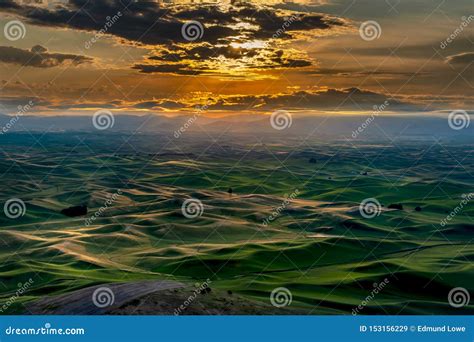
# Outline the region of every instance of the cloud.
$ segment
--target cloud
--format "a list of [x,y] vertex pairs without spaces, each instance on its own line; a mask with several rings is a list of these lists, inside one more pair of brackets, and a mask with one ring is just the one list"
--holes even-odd
[[32,109],[35,110],[38,108],[47,108],[53,104],[44,98],[28,96],[0,96],[0,109],[9,112],[14,113],[21,110],[25,106],[31,106]]
[[[470,36],[466,37],[460,37],[454,40],[442,48],[440,47],[441,43],[437,40],[411,45],[407,44],[382,47],[365,47],[363,48],[359,47],[350,49],[352,54],[359,56],[372,56],[383,57],[385,58],[392,55],[400,58],[419,59],[442,59],[446,54],[451,55],[457,54],[467,50],[472,49],[472,42],[474,36]],[[334,50],[332,51],[342,53],[346,51],[343,47]]]
[[134,108],[141,109],[152,109],[157,108],[172,109],[181,109],[185,107],[186,105],[180,102],[169,100],[164,100],[158,101],[152,100],[154,101],[146,101],[137,103],[133,105]]
[[474,61],[474,52],[464,52],[466,53],[461,53],[456,55],[448,56],[447,58],[447,62],[451,64],[457,64],[468,65],[473,63]]
[[205,42],[204,44],[187,49],[178,47],[168,48],[149,56],[145,62],[136,64],[132,67],[144,73],[170,73],[182,75],[197,75],[202,74],[211,75],[215,74],[242,77],[242,69],[246,70],[246,77],[252,77],[255,70],[259,70],[281,68],[304,68],[312,65],[312,61],[303,54],[293,49],[283,49],[265,46],[261,48],[248,48],[237,45],[235,46],[213,46]]
[[[195,97],[185,98],[164,98],[135,101],[114,100],[106,102],[69,102],[65,101],[50,103],[42,99],[34,99],[35,107],[40,105],[46,110],[92,110],[98,108],[107,108],[130,113],[145,110],[160,112],[162,111],[180,113],[194,112],[197,106],[206,105],[206,111],[213,112],[234,112],[267,113],[275,110],[282,109],[293,111],[340,111],[344,110],[373,111],[375,106],[379,106],[388,102],[387,111],[423,111],[422,101],[412,101],[408,98],[394,98],[385,94],[357,88],[347,88],[341,89],[329,88],[331,89],[296,91],[287,93],[254,95],[209,95],[197,101]],[[25,98],[11,98],[5,97],[0,99],[0,104],[10,107],[27,103]]]
[[[212,111],[237,111],[266,112],[279,109],[292,110],[357,110],[372,111],[375,106],[379,106],[383,104],[387,101],[389,104],[388,110],[400,110],[404,111],[421,110],[420,106],[407,100],[397,99],[385,94],[357,88],[353,88],[337,89],[331,88],[313,91],[309,90],[305,91],[296,91],[288,93],[253,95],[230,95],[210,96],[205,101],[207,110]],[[161,99],[162,100],[142,101],[133,105],[134,108],[149,109],[158,109],[162,108],[187,111],[192,110],[198,105],[204,104],[183,99],[179,100]]]
[[387,95],[357,88],[348,88],[344,89],[328,89],[316,91],[301,91],[285,94],[270,95],[248,96],[233,96],[221,98],[208,107],[212,110],[255,110],[259,111],[266,110],[284,109],[289,110],[345,110],[349,109],[356,110],[372,111],[375,107],[384,104],[386,100],[389,104],[389,110],[403,110],[408,111],[421,109],[416,104],[395,99]]
[[[93,32],[102,32],[120,39],[122,43],[137,44],[149,49],[150,53],[147,59],[134,65],[133,68],[145,73],[172,73],[182,75],[198,74],[215,75],[232,75],[229,69],[240,70],[240,76],[243,70],[285,68],[303,68],[314,64],[305,52],[290,49],[287,45],[297,40],[312,37],[316,31],[325,31],[325,35],[347,25],[347,20],[319,13],[298,12],[275,8],[261,4],[253,4],[241,2],[233,2],[227,6],[186,4],[162,4],[164,3],[127,0],[97,0],[93,1],[71,0],[57,8],[41,8],[24,4],[20,6],[12,0],[0,4],[0,11],[20,16],[29,24],[59,28],[65,28]],[[182,33],[183,25],[190,21],[197,21],[203,26],[202,38],[189,42]],[[111,24],[110,18],[120,13],[117,20]],[[254,70],[248,77],[256,76]]]
[[27,66],[41,68],[49,68],[57,66],[67,62],[73,65],[77,65],[93,61],[88,57],[79,55],[55,53],[48,53],[46,48],[39,45],[35,45],[30,50],[26,50],[9,46],[0,46],[0,61],[6,63],[15,64],[23,66]]
[[189,69],[189,65],[185,64],[181,64],[160,64],[156,65],[148,64],[137,64],[133,66],[133,69],[136,69],[143,73],[169,73],[181,75],[197,75],[201,73],[201,71],[194,69]]
[[[40,8],[23,4],[19,6],[16,2],[10,0],[1,2],[0,10],[18,15],[26,19],[33,24],[54,27],[62,27],[90,31],[99,31],[107,21],[107,17],[122,11],[123,15],[119,21],[108,28],[107,33],[132,41],[148,44],[173,44],[177,42],[187,42],[181,34],[181,28],[184,23],[191,20],[199,21],[205,28],[203,41],[214,43],[221,41],[227,41],[232,36],[244,36],[248,39],[261,38],[271,38],[277,29],[281,28],[288,19],[288,13],[265,6],[246,3],[234,3],[230,6],[202,5],[169,5],[165,7],[162,3],[130,0],[115,1],[105,0],[86,1],[82,0],[70,0],[57,10],[50,8]],[[291,23],[285,30],[285,37],[291,37],[291,32],[318,29],[324,30],[336,26],[344,26],[344,20],[322,14],[306,13],[299,13],[297,21]]]

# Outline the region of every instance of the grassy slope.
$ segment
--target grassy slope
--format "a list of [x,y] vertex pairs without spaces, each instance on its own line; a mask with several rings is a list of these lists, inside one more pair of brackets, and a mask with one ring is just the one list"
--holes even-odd
[[[357,146],[338,144],[294,143],[259,145],[236,141],[228,146],[206,149],[206,143],[167,146],[164,141],[137,140],[132,149],[128,143],[114,153],[123,140],[120,136],[103,139],[88,136],[83,144],[71,137],[52,135],[40,146],[31,149],[25,139],[2,141],[3,145],[14,149],[15,153],[0,158],[3,187],[1,203],[12,197],[19,197],[27,203],[27,214],[16,221],[0,216],[0,276],[4,285],[1,296],[4,301],[15,293],[19,284],[33,278],[33,287],[13,303],[8,312],[21,311],[21,303],[46,295],[66,292],[96,283],[141,279],[171,278],[192,283],[210,278],[214,287],[266,302],[274,287],[285,286],[293,292],[293,306],[305,309],[312,313],[349,313],[373,290],[373,285],[387,278],[389,283],[361,313],[472,313],[473,305],[456,310],[448,305],[447,296],[451,288],[461,286],[473,291],[472,205],[466,206],[448,226],[440,227],[440,221],[460,203],[461,195],[472,190],[473,162],[469,146],[427,147],[417,143],[396,146],[377,145]],[[92,215],[119,188],[123,193],[105,213],[90,226],[86,226],[84,218],[67,218],[57,213],[64,207],[86,203]],[[391,203],[403,203],[404,211],[384,211],[377,218],[365,219],[358,212],[359,201],[374,196],[386,207]],[[204,214],[197,219],[187,219],[181,215],[181,203],[189,196],[198,198],[204,203]],[[298,197],[267,227],[262,225],[263,220],[298,188]],[[310,157],[318,159],[316,164],[307,163]],[[422,212],[414,212],[414,206],[422,206]],[[226,193],[229,187],[233,188],[233,196]]]

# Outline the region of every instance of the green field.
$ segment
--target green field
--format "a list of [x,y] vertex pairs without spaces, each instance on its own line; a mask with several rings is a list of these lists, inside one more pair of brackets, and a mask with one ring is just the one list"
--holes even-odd
[[[415,141],[358,144],[342,141],[326,142],[287,137],[283,140],[254,137],[223,137],[218,140],[186,136],[179,139],[152,135],[50,133],[45,135],[15,134],[0,136],[0,172],[2,181],[1,204],[14,197],[26,203],[26,213],[15,220],[0,214],[0,302],[6,302],[17,290],[20,284],[32,279],[34,284],[2,313],[23,313],[23,304],[44,296],[64,293],[95,284],[146,279],[173,279],[192,284],[210,278],[214,288],[233,292],[249,299],[268,303],[273,288],[284,287],[291,291],[293,300],[290,306],[309,314],[350,314],[371,292],[376,284],[386,281],[387,285],[359,310],[359,314],[464,314],[473,312],[474,303],[456,309],[448,303],[448,292],[457,286],[474,293],[473,204],[467,204],[444,226],[440,224],[473,190],[474,146]],[[366,198],[375,198],[383,207],[374,218],[363,218],[358,205]],[[189,198],[199,199],[203,206],[202,216],[186,218],[180,206]],[[82,204],[88,205],[88,216],[70,218],[59,213],[64,208]],[[85,221],[102,208],[108,199],[112,202],[90,225]],[[387,209],[393,203],[403,204],[403,210]],[[284,198],[294,195],[287,205]],[[274,219],[267,219],[277,209]]]

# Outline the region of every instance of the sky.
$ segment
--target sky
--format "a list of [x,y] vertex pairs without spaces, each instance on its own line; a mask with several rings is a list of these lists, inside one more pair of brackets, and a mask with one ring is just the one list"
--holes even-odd
[[474,4],[472,0],[386,0],[212,1],[52,0],[0,0],[0,113],[13,114],[22,106],[29,104],[28,111],[38,115],[87,115],[106,108],[116,113],[177,115],[192,113],[197,108],[205,110],[208,116],[253,115],[283,110],[308,114],[329,113],[336,115],[369,112],[383,105],[385,113],[413,113],[419,115],[459,109],[472,111],[474,102],[474,47]]

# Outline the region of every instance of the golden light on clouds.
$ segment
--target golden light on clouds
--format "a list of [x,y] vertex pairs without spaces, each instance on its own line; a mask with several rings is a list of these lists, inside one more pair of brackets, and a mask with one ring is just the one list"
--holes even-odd
[[[348,101],[357,111],[372,96],[397,97],[409,110],[413,101],[430,109],[473,103],[472,96],[468,94],[473,82],[470,43],[472,36],[467,29],[443,50],[438,45],[459,26],[459,13],[451,13],[448,7],[442,6],[445,16],[435,13],[428,17],[430,4],[396,4],[399,14],[395,16],[392,8],[381,3],[355,5],[348,1],[310,1],[280,1],[210,1],[195,3],[191,1],[155,2],[100,1],[88,2],[82,9],[71,2],[59,2],[55,5],[32,6],[18,1],[23,6],[5,5],[0,9],[0,24],[16,19],[22,22],[28,30],[25,38],[14,42],[2,37],[0,58],[1,86],[0,112],[14,109],[16,103],[27,97],[42,99],[36,109],[42,113],[66,111],[89,110],[102,102],[123,111],[153,111],[174,112],[186,111],[193,101],[189,99],[189,94],[208,94],[217,109],[230,112],[266,108],[276,98],[291,104],[293,96],[306,106],[305,111],[327,109],[329,97],[344,94],[357,97],[359,102]],[[381,25],[382,33],[379,39],[368,42],[359,37],[358,26],[365,20],[375,20]],[[203,27],[196,40],[188,40],[182,34],[182,27],[193,20]],[[428,24],[421,27],[413,12],[426,15]],[[313,90],[326,91],[323,101]],[[246,103],[246,96],[254,96],[254,102]],[[346,89],[359,89],[354,94]],[[444,82],[452,85],[444,90]],[[198,96],[195,102],[205,101]],[[363,13],[372,13],[368,19]],[[410,33],[417,29],[416,36]]]

